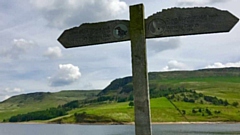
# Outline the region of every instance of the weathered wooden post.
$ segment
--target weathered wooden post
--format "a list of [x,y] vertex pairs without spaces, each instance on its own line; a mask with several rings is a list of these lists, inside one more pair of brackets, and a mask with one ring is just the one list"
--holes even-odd
[[145,27],[144,8],[143,4],[138,5],[130,6],[130,34],[131,44],[132,64],[133,86],[134,101],[135,121],[135,129],[136,135],[151,135],[151,125],[149,93],[148,75],[147,68],[147,61],[146,48]]
[[135,129],[136,135],[151,135],[151,120],[150,113],[148,80],[146,50],[146,38],[152,38],[177,36],[214,33],[229,32],[239,20],[239,19],[227,11],[222,11],[215,8],[211,8],[207,7],[203,8],[175,8],[164,10],[150,16],[146,19],[144,19],[144,8],[143,4],[130,6],[130,22],[127,20],[114,20],[105,22],[91,23],[85,23],[79,26],[64,31],[58,40],[65,48],[77,47],[107,43],[117,42],[131,40],[132,63],[133,83],[135,119]]

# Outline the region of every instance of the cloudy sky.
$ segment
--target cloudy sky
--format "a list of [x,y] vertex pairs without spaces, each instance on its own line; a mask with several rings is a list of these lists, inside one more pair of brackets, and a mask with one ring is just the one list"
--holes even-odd
[[[131,75],[131,66],[130,41],[77,48],[65,49],[57,40],[63,31],[86,22],[94,22],[129,18],[129,5],[144,3],[145,7],[145,18],[164,9],[172,7],[184,7],[209,6],[224,10],[228,10],[236,16],[240,17],[240,0],[139,0],[1,0],[0,3],[0,69],[0,101],[19,94],[41,91],[47,91],[54,92],[62,90],[81,89],[81,90],[96,89],[101,89],[105,87],[114,79]],[[228,67],[240,67],[240,22],[228,33],[165,38],[147,40],[148,64],[148,71],[154,71],[187,70],[192,70],[205,68]]]

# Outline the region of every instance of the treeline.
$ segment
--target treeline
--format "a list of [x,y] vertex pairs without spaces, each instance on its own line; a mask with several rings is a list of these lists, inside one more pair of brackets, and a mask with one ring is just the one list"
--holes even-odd
[[133,94],[131,93],[128,95],[123,95],[125,96],[119,95],[120,96],[114,95],[115,96],[105,95],[97,97],[97,99],[86,101],[89,102],[94,103],[95,102],[99,102],[112,101],[120,103],[121,102],[133,101]]
[[208,96],[204,96],[204,100],[212,103],[215,105],[222,105],[226,106],[230,104],[229,103],[227,100],[218,99],[217,97]]
[[[39,111],[31,112],[25,114],[21,114],[14,116],[10,117],[8,121],[11,122],[23,122],[35,120],[46,120],[61,116],[63,116],[67,114],[67,112],[75,108],[78,108],[79,106],[79,101],[72,101],[63,105],[61,105],[55,108],[52,108],[44,110]],[[3,120],[6,121],[8,120]]]
[[[194,90],[189,90],[183,87],[173,88],[166,88],[164,87],[157,89],[153,84],[151,88],[150,86],[150,98],[153,98],[166,97],[170,100],[188,102],[192,103],[196,103],[198,102],[202,104],[206,103],[211,104],[218,105],[222,105],[226,106],[230,104],[229,103],[227,100],[220,99],[216,97],[211,96],[207,96],[201,93],[198,93]],[[107,101],[122,102],[133,101],[133,93],[128,91],[129,95],[125,94],[113,95],[114,96],[108,95],[103,95],[98,97],[94,102],[102,102]],[[234,102],[234,106],[238,106],[238,104]]]
[[34,120],[46,120],[60,116],[66,115],[67,114],[65,109],[61,108],[51,108],[46,110],[40,111],[32,112],[25,114],[21,114],[14,116],[12,116],[9,120],[9,122],[22,122]]
[[226,100],[220,99],[215,96],[207,96],[201,93],[198,93],[194,90],[182,90],[182,92],[178,93],[177,92],[173,92],[173,93],[168,95],[167,98],[171,100],[181,101],[193,103],[197,103],[198,102],[202,104],[206,103],[216,105],[221,105],[225,106],[229,105],[229,102]]
[[[124,90],[124,92],[122,92],[117,95],[112,95],[114,96],[108,95],[104,95],[100,96],[96,99],[95,100],[96,102],[113,101],[118,102],[122,102],[133,101],[133,98],[132,85],[127,85],[123,88]],[[184,92],[188,92],[192,90],[188,90],[184,88],[178,88],[174,89],[170,88],[164,88],[158,89],[154,88],[150,88],[150,98],[166,97],[170,95]]]
[[193,90],[189,90],[183,87],[173,88],[175,89],[171,88],[160,88],[159,90],[157,89],[153,86],[153,88],[150,87],[150,97],[153,98],[164,97],[168,97],[168,96],[180,93],[189,92],[194,92]]

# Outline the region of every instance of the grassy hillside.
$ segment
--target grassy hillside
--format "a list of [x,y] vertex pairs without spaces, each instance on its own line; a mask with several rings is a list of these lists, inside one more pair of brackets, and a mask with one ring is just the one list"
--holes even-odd
[[[178,107],[180,111],[185,111],[184,116],[173,106],[169,100],[164,97],[160,98],[154,98],[150,100],[151,106],[151,114],[152,122],[196,122],[196,121],[207,122],[212,121],[210,122],[225,121],[225,122],[232,121],[240,121],[240,109],[230,106],[219,106],[204,104],[198,104],[182,102],[173,102]],[[128,105],[129,102],[124,102],[122,103],[112,103],[101,105],[93,105],[86,107],[77,109],[70,111],[68,115],[50,120],[46,121],[52,123],[52,122],[63,123],[81,123],[110,122],[116,123],[129,122],[134,122],[134,113],[133,108]],[[206,112],[207,108],[211,113],[211,115]],[[81,115],[81,121],[76,117]],[[196,112],[192,113],[194,109]],[[201,112],[198,111],[201,110]]]
[[[171,94],[167,96],[170,100],[165,97],[155,98],[151,98],[151,106],[152,122],[171,122],[184,121],[188,122],[203,121],[210,121],[214,122],[219,121],[240,121],[240,108],[232,106],[233,101],[234,102],[240,103],[240,68],[225,68],[223,69],[208,69],[193,71],[185,71],[163,72],[149,73],[150,93],[151,97],[157,97],[163,93],[170,90],[186,89],[188,91]],[[134,122],[134,116],[133,107],[129,107],[129,100],[132,94],[132,77],[126,77],[124,78],[116,79],[102,91],[98,94],[98,98],[104,100],[105,104],[94,104],[70,111],[69,114],[63,117],[53,119],[47,122],[70,123],[80,123],[85,122],[89,123],[98,122],[112,122],[116,123],[127,122]],[[205,100],[205,97],[211,97],[216,103],[212,103]],[[192,104],[189,99],[195,99]],[[123,98],[128,102],[123,102]],[[188,99],[187,103],[184,99]],[[224,104],[217,104],[220,102]]]
[[[149,85],[151,101],[152,122],[158,122],[193,121],[240,121],[240,105],[233,106],[233,103],[240,104],[240,68],[224,68],[220,69],[208,69],[192,71],[183,71],[159,72],[149,73]],[[0,104],[0,120],[15,115],[49,108],[64,104],[69,102],[75,100],[79,100],[77,107],[67,112],[67,115],[49,120],[47,122],[68,123],[81,123],[85,122],[89,123],[98,122],[114,122],[118,123],[125,122],[134,122],[133,112],[133,108],[128,105],[133,98],[132,77],[126,77],[112,81],[111,84],[101,91],[64,91],[56,93],[35,93],[22,95],[13,97],[1,103]]]
[[[173,88],[182,88],[191,89],[209,96],[216,96],[220,98],[227,99],[231,102],[236,100],[240,103],[240,68],[223,68],[221,69],[208,69],[192,71],[181,71],[163,72],[159,72],[149,73],[149,79],[150,95],[154,91],[158,91],[162,89]],[[112,83],[99,93],[99,96],[106,97],[110,96],[114,96],[119,99],[124,98],[127,100],[132,93],[132,77],[124,77],[126,78],[116,79]]]
[[25,94],[14,96],[0,103],[0,121],[1,121],[14,115],[30,112],[34,111],[43,110],[48,108],[55,107],[59,106],[74,100],[82,100],[96,96],[100,91],[98,90],[92,90],[88,91],[82,90],[84,91],[78,90],[65,90],[67,91],[62,91],[53,93],[47,92],[41,92]]

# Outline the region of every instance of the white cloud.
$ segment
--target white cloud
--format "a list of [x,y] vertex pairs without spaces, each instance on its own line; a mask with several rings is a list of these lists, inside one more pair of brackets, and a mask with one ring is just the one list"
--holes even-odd
[[19,93],[24,92],[24,90],[20,88],[5,88],[5,90],[3,90],[7,93]]
[[217,3],[223,2],[227,2],[230,0],[179,0],[177,1],[178,5],[203,5]]
[[62,56],[62,53],[60,47],[49,47],[45,53],[44,52],[44,56],[45,56],[51,59],[56,58],[58,58]]
[[34,45],[35,47],[35,43],[33,41],[29,40],[27,40],[22,38],[20,39],[14,39],[13,42],[13,49],[12,47],[13,51],[15,48],[16,51],[25,52],[29,49],[33,47]]
[[3,49],[0,53],[3,57],[6,57],[12,59],[17,59],[21,57],[21,55],[25,54],[26,53],[35,46],[37,45],[33,42],[34,41],[28,40],[22,38],[20,39],[14,39],[11,46],[9,47],[11,48],[3,48]]
[[71,27],[85,22],[86,21],[92,21],[108,19],[119,15],[127,11],[128,7],[126,3],[119,0],[30,0],[31,3],[43,14],[44,18],[48,21],[48,25],[52,27],[56,27],[60,28]]
[[239,62],[233,63],[228,63],[224,64],[219,62],[217,62],[211,65],[206,66],[205,68],[219,68],[232,67],[240,67],[240,60]]
[[15,87],[17,88],[12,88],[6,87],[8,88],[0,88],[0,101],[5,100],[11,97],[12,96],[20,94],[25,92],[25,90],[20,88]]
[[190,69],[186,64],[179,62],[175,60],[172,60],[168,62],[167,66],[163,68],[163,71],[167,71],[180,70],[185,70]]
[[79,70],[79,67],[75,66],[71,64],[63,64],[65,65],[60,64],[59,67],[59,69],[56,74],[51,77],[47,78],[49,79],[50,86],[55,87],[60,86],[69,85],[75,82],[80,78],[81,74]]

